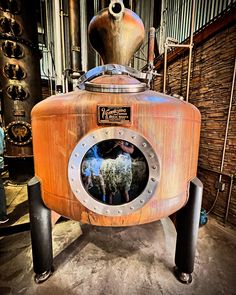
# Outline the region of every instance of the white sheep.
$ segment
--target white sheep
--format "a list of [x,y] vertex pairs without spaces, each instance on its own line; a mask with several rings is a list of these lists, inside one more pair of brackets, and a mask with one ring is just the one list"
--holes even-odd
[[118,191],[124,199],[129,203],[129,192],[132,181],[132,159],[130,155],[134,150],[133,145],[127,143],[121,140],[114,145],[112,149],[116,148],[118,145],[120,148],[120,154],[114,159],[110,158],[104,159],[98,154],[98,149],[97,144],[90,149],[89,154],[84,160],[82,164],[82,176],[83,182],[87,191],[94,186],[96,186],[102,194],[102,198],[105,203],[107,197],[109,199],[109,203],[111,206],[114,196]]

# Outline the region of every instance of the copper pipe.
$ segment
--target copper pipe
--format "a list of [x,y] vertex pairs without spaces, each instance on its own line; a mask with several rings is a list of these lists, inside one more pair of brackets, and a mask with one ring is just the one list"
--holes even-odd
[[86,72],[88,69],[88,57],[87,53],[88,51],[88,47],[87,43],[88,43],[87,37],[88,33],[87,28],[87,1],[85,0],[80,0],[80,28],[81,32],[80,36],[83,41],[81,44],[81,69]]
[[69,0],[69,17],[70,33],[71,53],[71,58],[72,70],[76,72],[77,72],[82,69],[81,68],[81,53],[80,32],[80,17],[79,19],[80,13],[80,9],[79,0]]
[[119,0],[111,0],[111,1],[108,8],[109,14],[116,20],[120,20],[122,18],[124,11],[125,7],[124,6],[123,1]]
[[155,28],[153,27],[151,27],[149,31],[148,49],[148,64],[152,67],[153,67],[154,55],[155,39]]
[[53,0],[53,14],[54,34],[54,47],[55,61],[56,81],[56,85],[54,86],[61,85],[62,87],[63,83],[63,79],[62,58],[62,46],[61,29],[60,10],[60,1],[56,0]]
[[167,69],[167,59],[168,47],[166,43],[165,42],[164,49],[164,69],[163,84],[163,93],[166,93],[166,85]]

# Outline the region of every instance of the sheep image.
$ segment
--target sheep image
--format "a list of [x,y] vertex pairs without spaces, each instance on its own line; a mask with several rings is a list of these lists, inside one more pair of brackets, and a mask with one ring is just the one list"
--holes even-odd
[[[87,191],[90,192],[95,188],[102,197],[102,201],[104,202],[108,199],[109,204],[112,205],[115,196],[119,194],[121,198],[128,202],[130,201],[129,191],[131,187],[133,176],[141,178],[146,171],[146,163],[139,159],[132,159],[131,155],[134,151],[134,146],[124,141],[120,140],[113,144],[112,148],[102,154],[99,153],[99,149],[97,145],[93,146],[88,153],[82,163],[82,167],[81,172],[84,185]],[[137,171],[141,169],[141,172]]]
[[131,167],[132,167],[131,159],[130,155],[121,154],[115,159],[105,159],[102,164],[101,168],[101,172],[102,176],[105,181],[106,185],[106,192],[109,199],[109,204],[112,204],[112,202],[114,195],[118,192],[125,198],[126,202],[129,202],[129,196],[128,192],[130,188],[132,181],[132,171]]

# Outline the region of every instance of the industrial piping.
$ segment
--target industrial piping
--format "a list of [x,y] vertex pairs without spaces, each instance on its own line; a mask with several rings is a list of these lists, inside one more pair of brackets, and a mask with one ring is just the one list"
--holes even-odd
[[190,37],[189,44],[176,44],[177,42],[171,38],[169,37],[166,38],[166,41],[164,47],[164,68],[163,87],[163,92],[166,93],[166,86],[167,66],[167,58],[168,50],[169,46],[171,48],[179,47],[184,48],[189,48],[189,53],[188,72],[187,80],[186,93],[186,100],[188,103],[189,97],[190,80],[191,70],[192,55],[193,41],[194,26],[195,10],[195,0],[192,0],[192,7],[191,18]]

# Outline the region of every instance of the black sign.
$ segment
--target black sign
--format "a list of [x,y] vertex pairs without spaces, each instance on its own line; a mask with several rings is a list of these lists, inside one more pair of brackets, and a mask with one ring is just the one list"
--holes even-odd
[[122,105],[116,106],[113,105],[109,106],[105,106],[99,105],[98,108],[98,123],[103,124],[113,124],[111,123],[118,124],[126,124],[130,125],[131,123],[131,107],[129,106],[120,106]]

